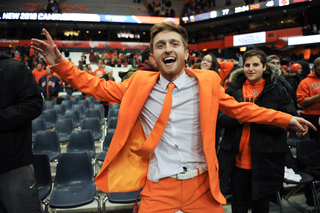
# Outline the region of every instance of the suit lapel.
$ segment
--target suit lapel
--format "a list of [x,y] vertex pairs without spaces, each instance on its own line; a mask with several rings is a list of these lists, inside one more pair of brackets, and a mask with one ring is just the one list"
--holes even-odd
[[[159,77],[159,74],[157,75],[150,76],[140,82],[136,92],[138,93],[133,101],[133,105],[131,105],[135,108],[134,112],[135,111],[140,113],[141,110],[150,93],[157,81]],[[139,115],[138,113],[137,117]],[[136,120],[135,118],[134,120]]]

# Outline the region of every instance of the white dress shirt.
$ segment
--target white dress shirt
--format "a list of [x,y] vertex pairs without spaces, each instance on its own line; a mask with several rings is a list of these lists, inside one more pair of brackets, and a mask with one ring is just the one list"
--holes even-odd
[[[189,76],[185,72],[173,82],[176,86],[172,92],[172,107],[168,122],[160,141],[154,152],[150,156],[149,166],[147,175],[148,179],[154,182],[158,182],[159,179],[167,177],[183,172],[185,167],[188,171],[192,170],[200,166],[207,168],[206,161],[203,149],[200,124],[199,97],[199,93],[198,82],[196,78]],[[160,114],[163,104],[165,96],[168,90],[168,81],[160,75],[159,79],[153,88],[139,116],[140,121],[146,137],[147,138]]]

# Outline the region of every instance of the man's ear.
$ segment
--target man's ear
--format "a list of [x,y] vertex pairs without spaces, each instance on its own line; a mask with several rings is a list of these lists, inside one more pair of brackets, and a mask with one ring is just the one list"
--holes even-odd
[[267,63],[265,63],[263,70],[264,71],[266,71],[267,65]]
[[185,52],[185,60],[188,60],[189,56],[189,51],[187,49]]
[[149,58],[150,59],[152,63],[157,64],[155,60],[154,56],[151,52]]

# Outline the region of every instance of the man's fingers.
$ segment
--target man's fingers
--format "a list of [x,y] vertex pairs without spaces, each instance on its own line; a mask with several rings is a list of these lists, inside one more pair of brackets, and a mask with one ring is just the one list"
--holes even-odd
[[317,131],[316,127],[311,123],[312,122],[307,121],[308,123],[308,127],[310,127],[315,131]]
[[48,44],[44,41],[36,39],[32,39],[31,44],[31,48],[32,48],[36,51],[43,55],[44,54],[44,50],[48,47]]
[[54,44],[53,40],[51,36],[45,28],[42,29],[48,41],[50,46],[53,46]]
[[35,47],[41,48],[46,47],[48,44],[44,41],[37,39],[32,38],[31,43],[32,46],[37,46]]
[[42,49],[35,46],[31,46],[31,48],[32,48],[36,51],[40,53],[42,56],[43,54],[43,50]]
[[309,126],[305,126],[305,133],[304,131],[303,136],[306,135],[309,130]]

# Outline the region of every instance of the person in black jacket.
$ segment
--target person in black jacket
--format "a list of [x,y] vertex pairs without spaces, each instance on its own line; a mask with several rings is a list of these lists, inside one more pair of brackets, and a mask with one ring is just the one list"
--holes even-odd
[[[283,185],[285,154],[287,148],[286,141],[286,133],[284,129],[271,125],[267,125],[243,122],[230,117],[219,111],[218,120],[218,125],[225,129],[224,135],[220,144],[220,149],[218,154],[220,182],[222,193],[226,194],[228,190],[229,179],[232,193],[232,213],[247,212],[252,202],[252,212],[264,213],[269,212],[269,207],[270,195],[281,189]],[[226,92],[240,102],[252,102],[259,106],[273,109],[296,115],[296,110],[292,98],[287,94],[283,87],[276,83],[278,78],[281,74],[280,70],[272,64],[267,64],[266,55],[262,50],[250,50],[243,55],[244,67],[236,70],[231,75]]]
[[0,212],[6,212],[13,213],[22,212],[33,213],[38,212],[38,202],[33,165],[32,140],[32,120],[39,116],[42,111],[43,101],[34,77],[30,70],[22,63],[5,54],[0,53],[0,142]]

